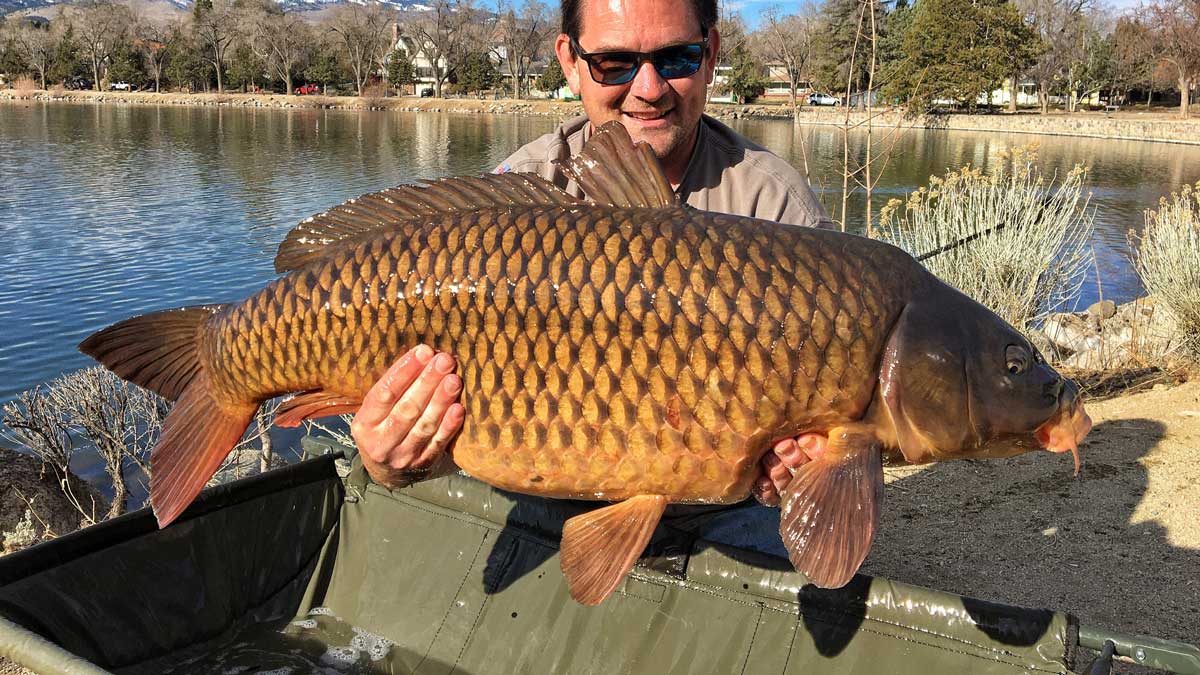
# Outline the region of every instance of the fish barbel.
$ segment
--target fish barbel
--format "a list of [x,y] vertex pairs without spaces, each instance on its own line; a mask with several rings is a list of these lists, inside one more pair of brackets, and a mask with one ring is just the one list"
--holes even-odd
[[1014,454],[1041,447],[1073,452],[1090,427],[1075,385],[1052,370],[1028,341],[991,312],[935,278],[899,248],[858,236],[694,210],[679,203],[647,145],[635,145],[615,122],[598,129],[581,154],[561,166],[590,198],[585,202],[532,175],[512,174],[449,179],[370,194],[311,218],[289,233],[276,258],[277,279],[243,302],[162,311],[121,321],[90,336],[80,348],[122,377],[176,401],[152,454],[151,502],[161,527],[181,515],[240,438],[263,400],[298,391],[279,411],[278,424],[356,410],[368,390],[399,355],[421,342],[454,354],[460,363],[466,416],[452,458],[465,472],[494,486],[535,495],[618,502],[565,523],[561,561],[573,598],[595,605],[615,589],[646,544],[667,503],[728,503],[746,498],[761,458],[778,439],[811,433],[829,436],[826,452],[800,469],[783,492],[781,534],[795,567],[820,586],[844,586],[868,552],[882,504],[882,456],[888,453],[912,462]]

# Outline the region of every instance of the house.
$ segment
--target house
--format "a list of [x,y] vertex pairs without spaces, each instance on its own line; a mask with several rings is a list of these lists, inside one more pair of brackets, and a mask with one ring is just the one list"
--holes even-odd
[[[427,90],[436,91],[436,79],[434,75],[433,62],[426,56],[424,48],[416,38],[402,34],[400,23],[392,23],[392,42],[394,50],[404,52],[413,64],[417,82],[413,87],[412,93],[416,94]],[[439,57],[438,62],[443,72],[448,68],[448,60],[444,57]]]

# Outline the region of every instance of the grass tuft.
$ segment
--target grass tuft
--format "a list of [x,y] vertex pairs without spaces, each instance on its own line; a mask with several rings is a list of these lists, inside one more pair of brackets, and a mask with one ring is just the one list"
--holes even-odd
[[910,194],[906,200],[893,199],[881,212],[879,237],[917,256],[976,235],[971,241],[924,260],[923,264],[940,278],[985,305],[1022,332],[1027,333],[1051,312],[1071,309],[1077,299],[1091,255],[1089,246],[1094,226],[1094,211],[1088,207],[1090,194],[1084,192],[1087,169],[1078,165],[1060,180],[1044,175],[1036,164],[1036,148],[1018,148],[1004,155],[1000,167],[988,172],[970,166],[930,178],[930,184]]
[[1190,359],[1200,363],[1200,181],[1193,185],[1186,185],[1180,192],[1160,200],[1158,209],[1148,209],[1145,213],[1145,227],[1140,235],[1130,233],[1130,243],[1134,250],[1135,268],[1147,291],[1159,301],[1167,305],[1176,319],[1181,348]]

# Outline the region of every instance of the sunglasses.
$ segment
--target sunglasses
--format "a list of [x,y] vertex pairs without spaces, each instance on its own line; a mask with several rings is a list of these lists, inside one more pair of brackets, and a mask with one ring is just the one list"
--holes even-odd
[[708,41],[707,36],[699,42],[666,47],[650,52],[616,51],[586,53],[574,38],[570,39],[572,50],[588,64],[590,75],[595,82],[606,85],[621,85],[633,80],[642,63],[649,61],[660,76],[665,79],[676,79],[690,76],[697,72],[701,66]]

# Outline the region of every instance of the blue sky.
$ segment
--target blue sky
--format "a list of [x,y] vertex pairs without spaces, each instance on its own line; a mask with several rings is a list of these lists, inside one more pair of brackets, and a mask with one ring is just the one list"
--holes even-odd
[[[762,12],[773,5],[779,6],[785,14],[799,7],[800,3],[796,0],[783,1],[779,0],[722,0],[721,7],[725,10],[730,10],[738,12],[746,23],[750,30],[758,29]],[[1103,4],[1107,5],[1122,13],[1126,10],[1134,8],[1139,4],[1139,0],[1100,0]]]

